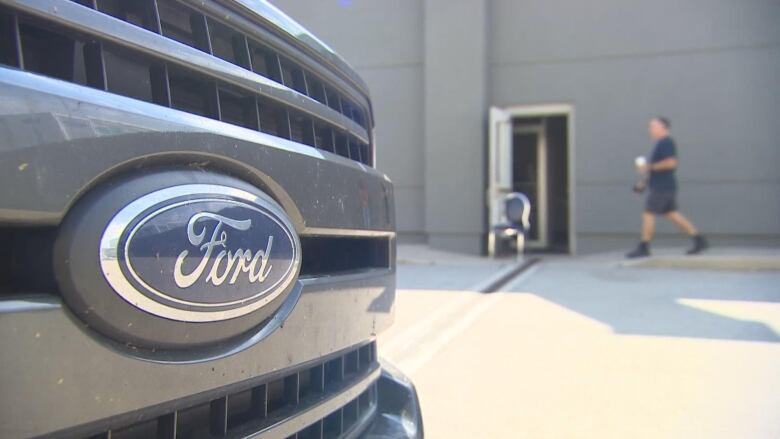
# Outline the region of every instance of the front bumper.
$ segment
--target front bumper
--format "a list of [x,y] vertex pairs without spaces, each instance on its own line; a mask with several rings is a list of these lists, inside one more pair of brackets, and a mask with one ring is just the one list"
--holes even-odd
[[[382,274],[368,273],[306,280],[301,298],[282,328],[253,346],[229,356],[208,361],[190,363],[155,361],[134,357],[129,348],[123,349],[91,333],[64,307],[57,296],[20,296],[0,302],[0,351],[7,353],[0,358],[0,387],[4,396],[0,398],[0,437],[28,437],[69,430],[69,436],[80,436],[131,424],[137,415],[158,416],[190,407],[275,380],[325,361],[371,339],[371,327],[382,328],[388,326],[393,298],[394,274],[388,270]],[[378,377],[378,364],[374,363],[375,353],[370,353],[360,367],[354,365],[356,384],[365,375],[366,387]],[[333,390],[344,403],[362,392],[363,388],[345,393],[338,389]]]
[[400,371],[386,361],[382,361],[382,372],[378,384],[378,401],[377,412],[373,421],[360,438],[365,439],[394,438],[405,439],[416,439],[424,437],[424,432],[421,409],[416,390],[412,382]]

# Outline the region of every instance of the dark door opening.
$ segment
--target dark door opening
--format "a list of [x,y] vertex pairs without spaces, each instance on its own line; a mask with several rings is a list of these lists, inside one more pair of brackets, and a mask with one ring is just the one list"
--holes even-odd
[[526,194],[532,203],[531,226],[527,240],[529,252],[567,253],[570,251],[569,234],[569,208],[568,153],[568,116],[546,116],[544,117],[512,117],[512,190]]

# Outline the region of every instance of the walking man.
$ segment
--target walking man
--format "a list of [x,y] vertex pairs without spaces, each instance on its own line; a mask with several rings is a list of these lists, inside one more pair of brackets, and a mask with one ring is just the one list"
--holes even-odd
[[657,215],[663,215],[681,230],[692,238],[693,245],[686,253],[690,255],[697,254],[709,247],[705,238],[699,234],[695,226],[684,216],[678,211],[676,202],[677,184],[675,173],[678,163],[676,152],[676,146],[670,135],[670,121],[663,117],[655,117],[649,121],[649,135],[656,143],[648,163],[639,163],[637,168],[644,181],[638,183],[636,189],[641,192],[647,187],[648,191],[645,207],[642,218],[641,240],[637,248],[625,255],[629,258],[645,257],[650,255],[650,245],[655,229],[655,220]]

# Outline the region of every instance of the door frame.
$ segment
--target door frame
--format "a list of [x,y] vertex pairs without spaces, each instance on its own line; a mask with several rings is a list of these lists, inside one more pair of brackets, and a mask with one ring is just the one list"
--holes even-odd
[[526,238],[526,244],[528,248],[544,248],[548,246],[549,242],[547,218],[548,220],[548,204],[547,183],[548,179],[547,170],[547,152],[546,129],[546,123],[543,119],[540,124],[531,126],[517,127],[512,126],[512,139],[517,134],[533,134],[537,136],[536,148],[537,150],[537,173],[536,180],[538,194],[537,201],[538,205],[534,207],[538,212],[538,238],[534,240]]
[[[567,123],[567,167],[568,181],[569,203],[568,214],[569,254],[573,255],[577,253],[577,246],[575,229],[576,217],[575,166],[575,109],[573,103],[553,103],[549,104],[538,104],[518,105],[503,107],[493,107],[509,115],[510,121],[515,118],[526,117],[538,117],[565,116]],[[493,147],[489,145],[489,150]]]

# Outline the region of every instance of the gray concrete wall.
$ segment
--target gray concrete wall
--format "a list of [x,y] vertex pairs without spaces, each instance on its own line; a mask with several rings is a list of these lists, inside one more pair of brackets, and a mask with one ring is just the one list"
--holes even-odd
[[[780,125],[776,122],[780,113],[780,27],[780,3],[775,0],[640,1],[602,0],[593,3],[570,0],[533,1],[499,0],[493,1],[490,63],[491,73],[490,103],[503,106],[570,101],[575,107],[576,232],[580,251],[602,249],[599,238],[618,246],[626,243],[615,238],[635,239],[642,200],[628,190],[634,179],[632,158],[651,149],[645,129],[647,118],[659,113],[671,117],[680,155],[681,207],[704,232],[722,236],[722,241],[754,243],[780,236]],[[664,234],[674,230],[666,224],[659,229]]]
[[487,84],[487,0],[426,0],[424,15],[424,84],[426,227],[429,244],[435,247],[473,253],[481,251],[483,238],[485,207],[484,200],[485,124]]
[[[271,0],[335,48],[360,72],[372,89],[377,125],[379,166],[396,184],[398,225],[402,236],[427,236],[434,245],[476,252],[479,232],[483,229],[484,165],[486,104],[500,106],[566,102],[575,106],[575,228],[580,252],[625,246],[635,239],[642,200],[629,191],[634,180],[633,157],[650,152],[651,145],[646,136],[646,120],[657,113],[670,116],[680,151],[681,208],[718,243],[776,244],[780,236],[780,97],[780,0],[597,0],[586,2],[574,0],[424,0],[371,1],[367,0]],[[675,232],[669,225],[661,225],[662,235]]]
[[376,121],[377,151],[377,166],[394,181],[398,230],[407,238],[424,239],[425,226],[423,120],[423,3],[417,0],[369,1],[357,0],[273,0],[272,3],[294,18],[334,49],[354,67],[370,87]]

